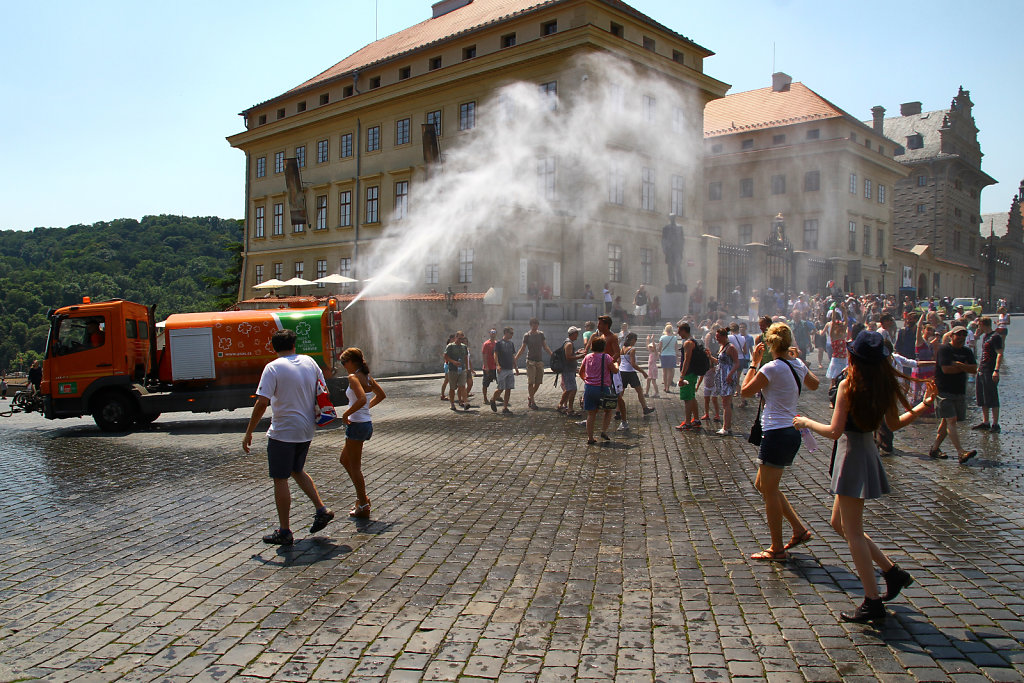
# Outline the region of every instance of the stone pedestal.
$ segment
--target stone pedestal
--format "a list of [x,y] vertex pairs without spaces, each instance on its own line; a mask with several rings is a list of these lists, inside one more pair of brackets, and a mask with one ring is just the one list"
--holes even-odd
[[659,325],[665,322],[676,322],[686,314],[688,305],[689,294],[681,292],[671,292],[665,291],[660,298],[660,301],[663,320],[653,321]]

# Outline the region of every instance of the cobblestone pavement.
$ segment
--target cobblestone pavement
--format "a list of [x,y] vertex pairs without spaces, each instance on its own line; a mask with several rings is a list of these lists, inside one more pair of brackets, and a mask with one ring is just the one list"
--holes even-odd
[[[593,679],[640,681],[1024,680],[1024,537],[1021,507],[1024,496],[1019,358],[1023,349],[1011,336],[1011,363],[1002,388],[1006,413],[1002,435],[966,434],[981,454],[967,466],[925,457],[931,422],[897,433],[898,455],[886,460],[894,494],[868,504],[865,524],[874,538],[916,578],[881,628],[839,623],[838,614],[862,599],[846,545],[829,526],[828,449],[801,453],[782,485],[815,534],[789,564],[759,564],[746,558],[768,541],[761,500],[752,486],[755,451],[743,439],[677,433],[679,400],[653,400],[657,412],[605,447],[586,447],[581,429],[550,409],[557,401],[550,378],[539,395],[540,411],[527,411],[524,385],[513,391],[514,416],[478,408],[456,414],[437,398],[438,381],[389,382],[389,399],[375,411],[376,431],[363,456],[374,518],[364,523],[340,517],[314,538],[305,533],[313,512],[295,488],[295,547],[266,547],[259,538],[276,523],[263,455],[244,456],[239,447],[247,412],[164,416],[146,432],[106,435],[86,420],[48,422],[36,415],[0,419],[0,679],[127,681],[492,680],[511,681]],[[344,431],[328,428],[315,439],[308,467],[329,505],[345,511],[355,496],[337,459]],[[826,418],[824,390],[803,396],[805,413]],[[749,426],[754,410],[738,411],[737,431]]]

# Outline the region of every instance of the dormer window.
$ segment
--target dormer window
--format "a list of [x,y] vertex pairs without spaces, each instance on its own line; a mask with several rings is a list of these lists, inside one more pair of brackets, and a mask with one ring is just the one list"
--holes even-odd
[[906,137],[907,141],[906,148],[909,149],[921,149],[923,146],[923,135],[919,133],[915,133]]

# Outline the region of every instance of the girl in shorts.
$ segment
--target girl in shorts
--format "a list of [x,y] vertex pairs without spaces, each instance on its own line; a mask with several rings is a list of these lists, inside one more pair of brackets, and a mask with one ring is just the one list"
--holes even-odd
[[636,333],[630,332],[625,339],[625,343],[620,352],[620,370],[624,393],[626,388],[633,387],[635,390],[642,408],[643,416],[654,412],[654,408],[649,408],[645,400],[638,374],[648,377],[647,372],[636,362],[636,347],[637,337]]
[[346,439],[340,456],[340,460],[355,487],[357,498],[349,513],[350,517],[367,518],[370,514],[370,501],[366,494],[364,478],[361,469],[361,460],[363,443],[371,438],[373,431],[370,410],[386,398],[386,394],[377,382],[371,377],[369,368],[365,361],[361,350],[351,346],[343,352],[340,359],[345,370],[349,372],[346,393],[348,400],[348,408],[341,416],[346,428]]

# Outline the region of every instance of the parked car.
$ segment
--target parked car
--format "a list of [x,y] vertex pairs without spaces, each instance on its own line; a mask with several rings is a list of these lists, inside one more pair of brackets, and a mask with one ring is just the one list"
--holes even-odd
[[963,306],[965,314],[973,311],[979,317],[982,313],[982,307],[979,299],[971,297],[962,297],[960,298],[954,298],[951,305],[955,312],[958,307]]

